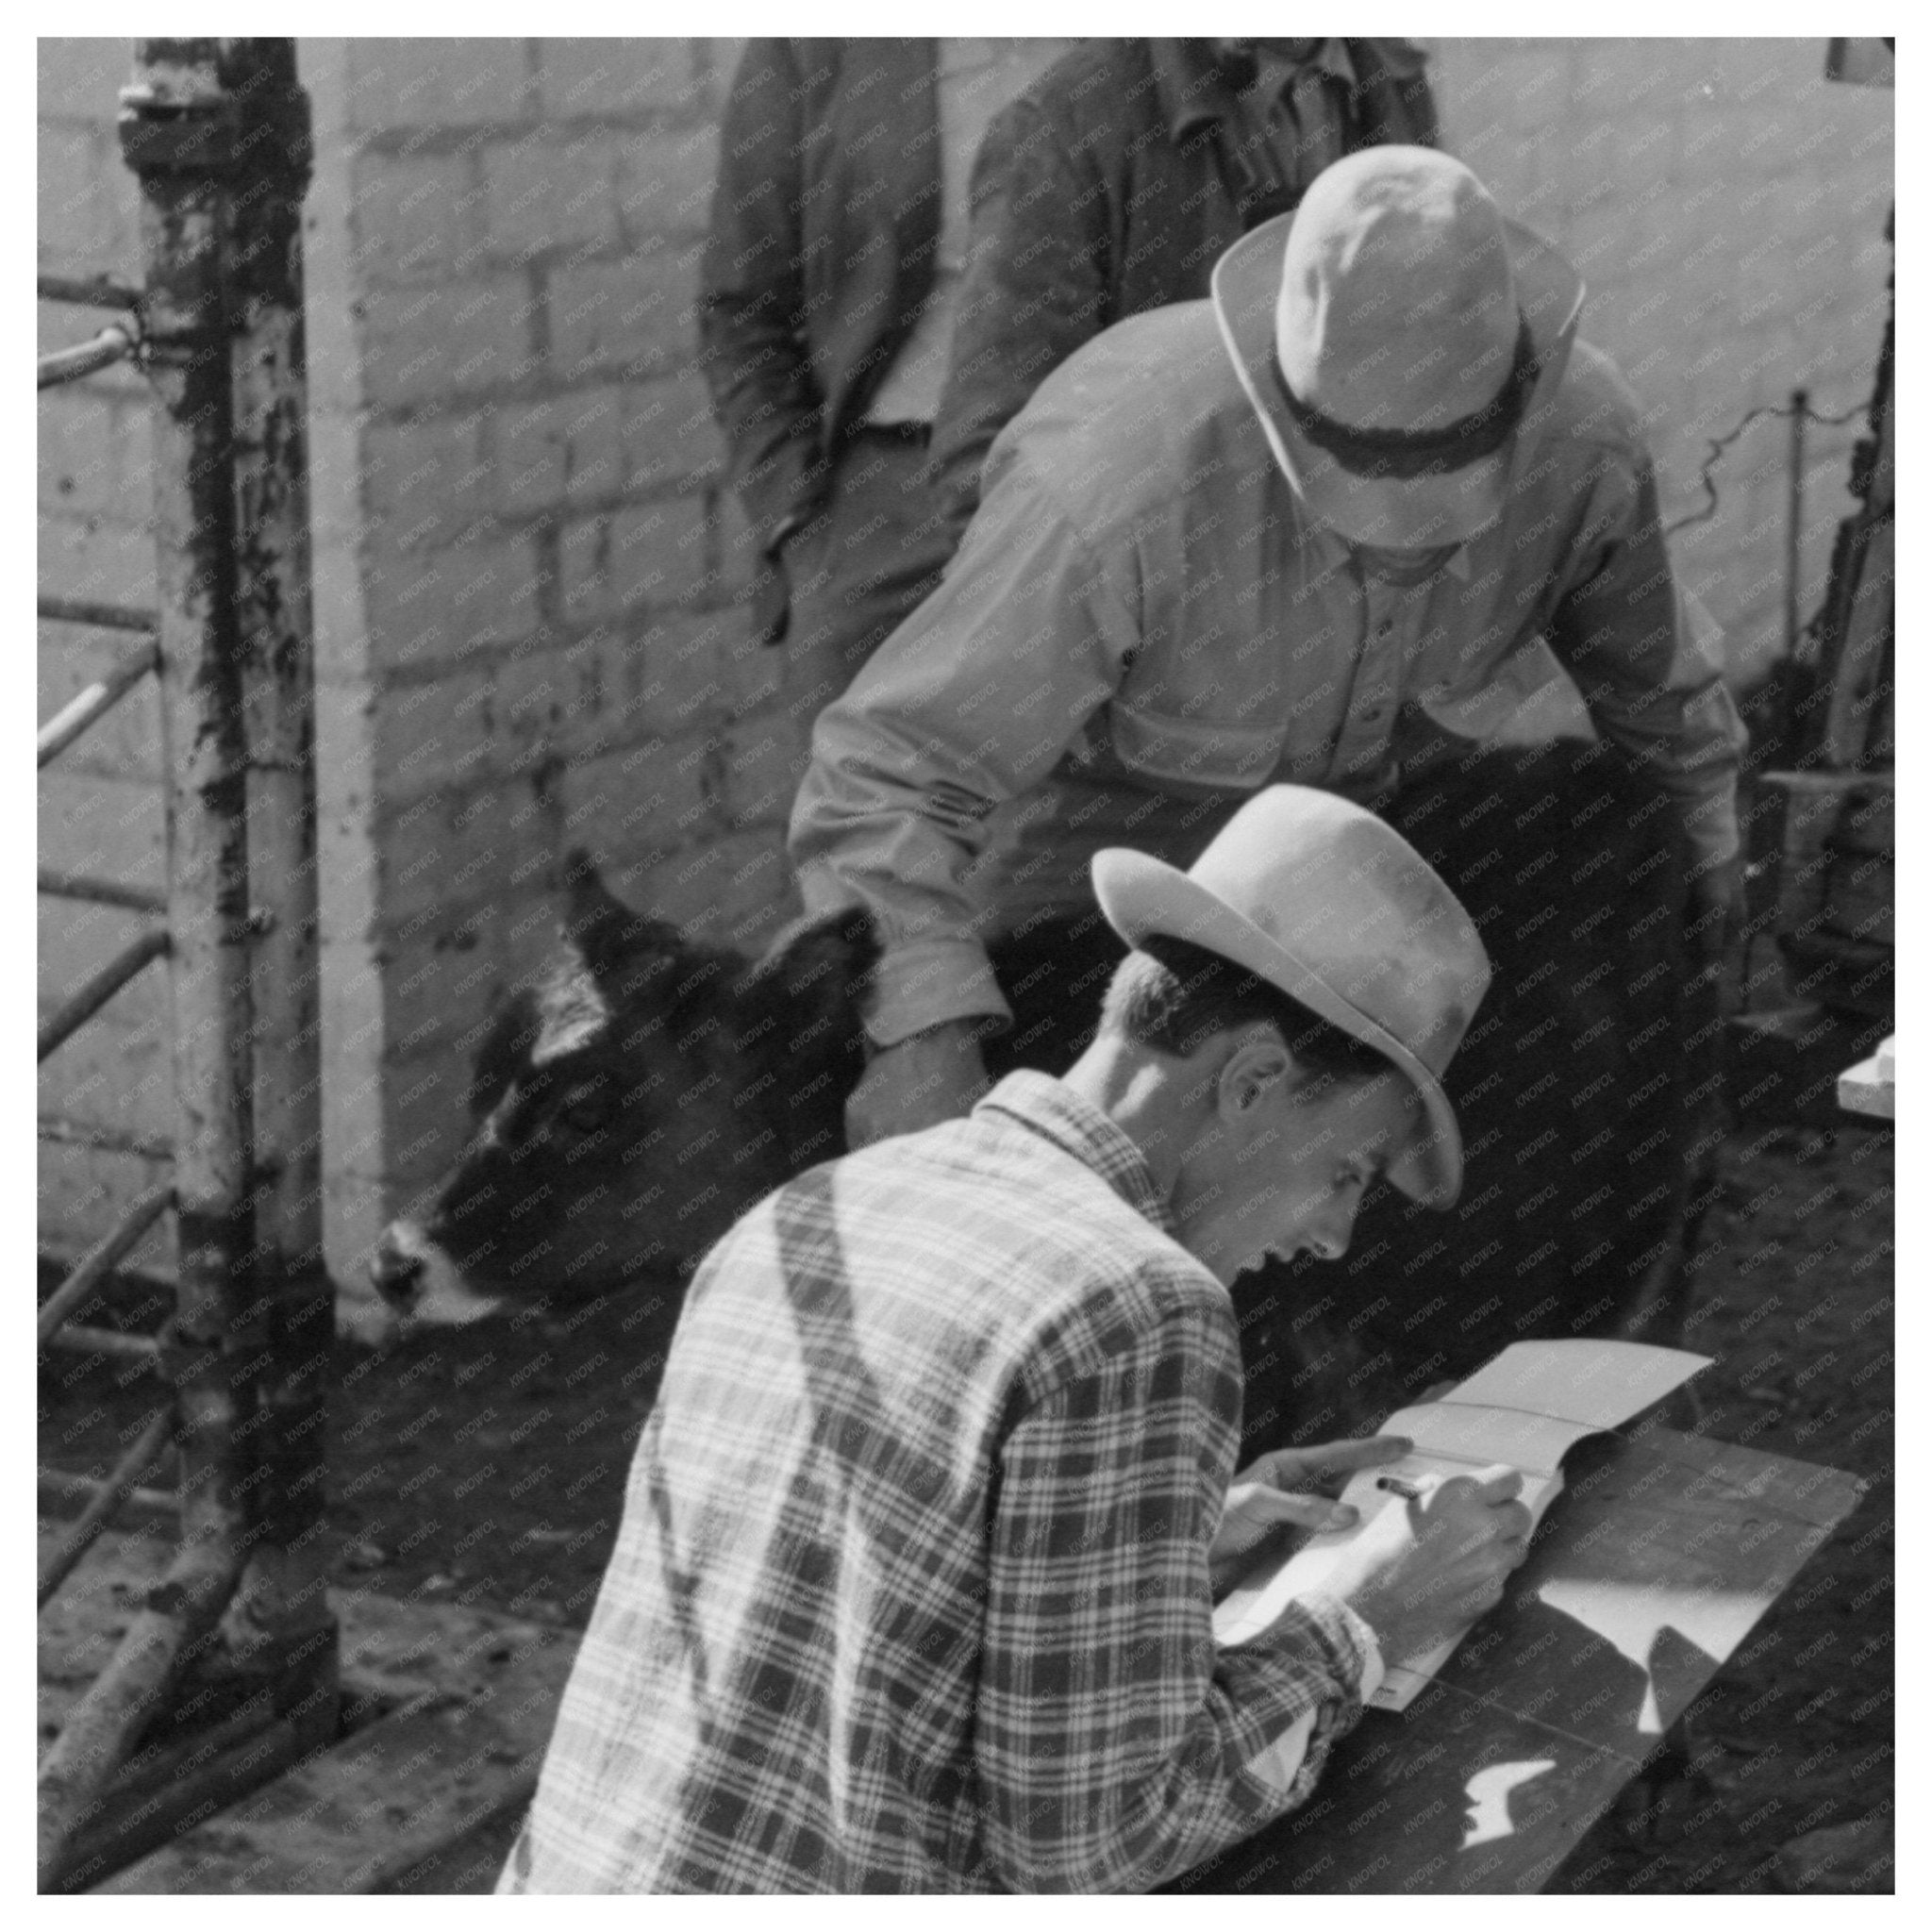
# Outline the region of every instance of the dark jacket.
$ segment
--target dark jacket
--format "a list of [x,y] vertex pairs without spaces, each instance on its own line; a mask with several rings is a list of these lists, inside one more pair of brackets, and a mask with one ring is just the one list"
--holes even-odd
[[[977,503],[979,468],[993,439],[1047,375],[1102,329],[1150,308],[1208,296],[1213,262],[1247,228],[1291,206],[1242,169],[1224,126],[1241,113],[1232,86],[1203,40],[1110,40],[1070,53],[993,120],[979,151],[973,180],[974,240],[956,323],[951,369],[935,428],[935,450],[956,543]],[[1421,51],[1403,41],[1349,39],[1344,43],[1357,77],[1347,107],[1346,151],[1390,142],[1438,144],[1438,124]]]
[[703,265],[699,315],[703,366],[728,447],[730,476],[767,554],[814,508],[837,439],[862,412],[933,289],[940,215],[934,42],[928,39],[753,39],[744,51],[725,108],[710,231]]

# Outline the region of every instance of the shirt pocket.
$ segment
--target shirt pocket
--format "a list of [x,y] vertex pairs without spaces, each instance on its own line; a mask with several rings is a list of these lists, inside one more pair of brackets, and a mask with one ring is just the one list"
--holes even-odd
[[1222,716],[1182,716],[1124,696],[1115,698],[1107,712],[1113,753],[1127,772],[1166,784],[1216,791],[1257,790],[1269,781],[1279,760],[1287,727],[1281,719],[1237,721]]

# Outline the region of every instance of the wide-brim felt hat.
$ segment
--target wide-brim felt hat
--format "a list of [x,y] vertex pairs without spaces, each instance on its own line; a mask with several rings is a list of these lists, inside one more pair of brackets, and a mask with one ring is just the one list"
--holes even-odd
[[1157,934],[1189,941],[1239,965],[1382,1055],[1420,1095],[1423,1127],[1390,1165],[1390,1177],[1408,1197],[1439,1208],[1453,1206],[1461,1185],[1463,1146],[1441,1076],[1491,983],[1491,963],[1473,924],[1451,890],[1402,836],[1373,813],[1337,795],[1301,786],[1277,784],[1246,802],[1187,872],[1130,848],[1108,848],[1094,855],[1091,871],[1099,906],[1114,929],[1131,947]]
[[[1577,271],[1551,242],[1503,213],[1465,165],[1429,148],[1393,146],[1366,149],[1322,171],[1296,209],[1258,225],[1218,258],[1210,291],[1224,343],[1281,468],[1316,520],[1345,539],[1387,548],[1423,550],[1463,543],[1494,523],[1561,383],[1586,291]],[[1363,466],[1345,438],[1321,437],[1325,424],[1386,438],[1465,426],[1480,449],[1483,413],[1514,395],[1507,440],[1456,467],[1409,475]]]

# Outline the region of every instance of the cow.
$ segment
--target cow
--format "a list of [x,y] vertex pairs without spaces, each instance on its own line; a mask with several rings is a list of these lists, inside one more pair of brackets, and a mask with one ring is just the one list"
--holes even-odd
[[[1408,781],[1387,814],[1462,898],[1492,958],[1492,989],[1446,1075],[1466,1144],[1464,1193],[1448,1215],[1418,1209],[1385,1186],[1365,1201],[1343,1261],[1276,1263],[1236,1283],[1253,1450],[1367,1426],[1431,1383],[1468,1373],[1506,1342],[1530,1334],[1675,1338],[1697,1199],[1692,1148],[1710,1108],[1713,1017],[1696,1018],[1683,943],[1685,841],[1671,803],[1607,744],[1561,742],[1537,749],[1446,755]],[[391,1227],[375,1261],[377,1286],[430,1320],[459,1319],[501,1299],[586,1293],[688,1269],[735,1216],[800,1166],[842,1151],[841,1101],[862,1067],[861,1002],[876,942],[862,914],[797,926],[757,966],[707,948],[617,904],[580,857],[561,948],[544,978],[500,1015],[477,1057],[472,1097],[475,1133],[425,1219]],[[987,1047],[990,1072],[1023,1064],[1060,1072],[1085,1045],[1121,942],[1092,915],[1036,920],[992,949],[1015,1024]]]
[[631,911],[606,888],[589,854],[575,849],[565,860],[566,906],[555,952],[536,982],[518,991],[493,1016],[475,1054],[469,1091],[470,1135],[448,1176],[379,1238],[370,1271],[384,1301],[416,1325],[467,1323],[516,1303],[576,1301],[685,1274],[748,1205],[804,1167],[844,1152],[843,1102],[864,1065],[859,1003],[878,949],[869,916],[856,908],[792,924],[756,960],[691,940],[668,923]]

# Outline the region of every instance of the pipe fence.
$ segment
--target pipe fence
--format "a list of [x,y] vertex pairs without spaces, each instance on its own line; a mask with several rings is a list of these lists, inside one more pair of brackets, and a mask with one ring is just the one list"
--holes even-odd
[[[134,81],[121,93],[121,151],[141,183],[144,280],[41,275],[42,300],[122,311],[90,339],[38,358],[41,391],[131,362],[152,391],[158,599],[149,610],[43,591],[37,606],[44,622],[135,635],[102,675],[39,728],[42,769],[153,679],[166,787],[166,891],[42,866],[42,892],[159,916],[56,1007],[38,1029],[44,1061],[158,959],[170,973],[175,1129],[167,1145],[118,1126],[42,1115],[43,1140],[166,1158],[172,1177],[147,1190],[72,1269],[38,1312],[39,1346],[113,1360],[159,1382],[158,1404],[104,1477],[42,1471],[42,1495],[84,1505],[40,1565],[39,1603],[52,1600],[120,1508],[153,1511],[163,1492],[142,1483],[172,1452],[176,1552],[105,1669],[75,1704],[41,1762],[39,1873],[43,1890],[105,1874],[218,1792],[230,1799],[334,1733],[337,1634],[321,1571],[319,1462],[333,1300],[321,1260],[315,840],[300,208],[309,170],[308,108],[290,40],[137,41]],[[157,1334],[133,1334],[79,1319],[150,1230],[172,1212],[176,1261],[172,1311]],[[197,1740],[194,1775],[161,1776],[146,1736],[190,1686],[219,1721]]]

